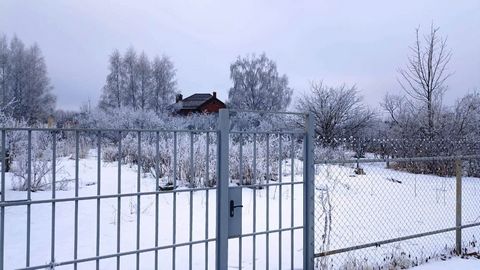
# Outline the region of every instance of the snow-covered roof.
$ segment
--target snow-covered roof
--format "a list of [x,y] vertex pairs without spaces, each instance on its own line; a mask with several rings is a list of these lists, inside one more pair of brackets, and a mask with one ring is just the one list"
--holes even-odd
[[198,94],[194,94],[182,100],[182,109],[191,109],[193,110],[198,108],[203,104],[209,100],[214,96],[208,93],[196,93]]

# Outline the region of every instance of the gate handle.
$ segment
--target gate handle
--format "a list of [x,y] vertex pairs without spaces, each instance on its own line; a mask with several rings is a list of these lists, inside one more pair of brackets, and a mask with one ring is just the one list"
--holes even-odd
[[234,212],[235,208],[243,208],[243,205],[234,205],[234,201],[232,200],[230,200],[230,217],[234,217]]

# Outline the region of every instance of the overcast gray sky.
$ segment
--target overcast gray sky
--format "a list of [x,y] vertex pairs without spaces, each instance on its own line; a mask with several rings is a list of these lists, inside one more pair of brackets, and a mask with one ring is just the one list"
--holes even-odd
[[238,55],[265,52],[268,57],[276,61],[279,71],[288,75],[290,84],[298,95],[308,90],[311,80],[323,80],[328,84],[339,84],[343,82],[357,85],[368,104],[375,106],[387,91],[399,91],[396,69],[405,65],[408,48],[416,38],[414,30],[418,25],[427,30],[432,22],[441,28],[441,34],[448,37],[448,44],[453,53],[450,69],[454,74],[448,81],[449,89],[444,103],[451,104],[458,97],[474,89],[480,89],[480,0],[450,1],[429,0],[375,1],[254,1],[247,0],[237,1],[168,1],[44,0],[0,0],[0,31],[10,38],[14,33],[27,44],[38,43],[45,57],[59,108],[75,109],[88,100],[96,104],[107,74],[108,56],[116,47],[123,52],[131,45],[151,56],[165,54],[171,57],[177,69],[178,86],[184,95],[199,92],[218,91],[221,99],[226,99],[231,83],[229,77],[229,66]]

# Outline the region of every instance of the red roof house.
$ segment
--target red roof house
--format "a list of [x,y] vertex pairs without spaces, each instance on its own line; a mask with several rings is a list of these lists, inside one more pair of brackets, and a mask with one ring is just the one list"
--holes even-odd
[[194,94],[184,99],[182,95],[178,94],[176,97],[176,103],[172,104],[171,106],[173,113],[181,115],[188,115],[192,113],[218,113],[219,110],[227,107],[224,103],[218,99],[215,91],[211,94],[207,93],[200,93]]

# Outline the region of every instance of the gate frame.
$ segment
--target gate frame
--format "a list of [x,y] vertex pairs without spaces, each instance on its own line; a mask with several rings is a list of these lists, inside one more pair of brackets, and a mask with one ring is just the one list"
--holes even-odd
[[230,126],[229,111],[226,109],[220,109],[218,121],[218,136],[217,145],[218,149],[217,166],[217,187],[216,204],[217,208],[216,225],[216,269],[228,269],[228,206],[229,168],[229,133]]
[[[228,237],[229,233],[228,228],[228,221],[229,215],[228,211],[229,175],[229,147],[230,125],[230,110],[226,109],[220,109],[218,120],[218,141],[217,145],[218,149],[217,170],[217,195],[216,204],[217,208],[216,233],[216,269],[228,269]],[[314,270],[314,168],[314,149],[313,145],[314,137],[314,118],[312,113],[304,114],[305,118],[304,148],[303,165],[303,231],[303,269]],[[255,113],[257,111],[250,111]]]

